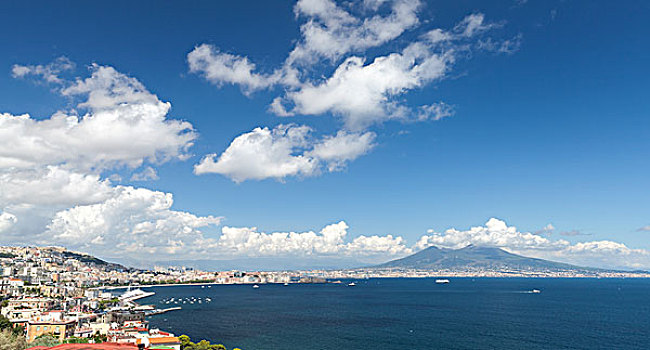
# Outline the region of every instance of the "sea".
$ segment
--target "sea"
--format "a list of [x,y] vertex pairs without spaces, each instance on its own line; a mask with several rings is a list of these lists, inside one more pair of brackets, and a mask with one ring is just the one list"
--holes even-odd
[[[178,286],[142,288],[157,293],[138,302],[164,308],[181,305],[181,310],[148,317],[151,327],[171,331],[177,335],[186,334],[195,342],[205,338],[214,344],[224,344],[228,349],[239,348],[245,350],[304,350],[451,349],[650,349],[650,279],[522,278],[450,278],[449,284],[436,284],[434,279],[397,278],[356,280],[354,286],[348,286],[349,281],[339,284],[316,284],[260,285],[258,289],[248,285]],[[172,298],[180,303],[168,302]]]

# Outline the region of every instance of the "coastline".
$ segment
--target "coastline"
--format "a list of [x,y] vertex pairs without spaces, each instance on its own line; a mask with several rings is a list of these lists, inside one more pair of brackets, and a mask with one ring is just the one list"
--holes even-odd
[[[493,278],[510,278],[533,279],[628,279],[650,279],[650,274],[625,274],[600,276],[580,275],[571,276],[567,275],[548,275],[544,276],[538,275],[511,275],[507,274],[497,275],[465,275],[441,274],[440,275],[422,276],[383,276],[357,277],[343,277],[328,279],[328,281],[320,283],[307,283],[295,282],[289,284],[338,284],[336,280],[340,279],[347,280],[387,279],[414,279],[457,278],[484,278],[488,279]],[[219,286],[226,285],[282,285],[282,283],[241,283],[193,282],[191,283],[148,284],[144,285],[139,284],[115,286],[100,286],[88,288],[94,290],[113,290],[129,288],[165,287],[182,286],[210,286],[215,285]]]

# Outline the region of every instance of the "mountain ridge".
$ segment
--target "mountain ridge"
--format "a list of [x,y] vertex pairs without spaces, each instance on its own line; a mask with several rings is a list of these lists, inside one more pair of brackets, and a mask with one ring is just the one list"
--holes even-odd
[[511,253],[497,247],[477,246],[471,244],[465,247],[457,249],[443,248],[432,246],[405,257],[371,267],[380,269],[391,268],[431,270],[513,270],[536,271],[603,271],[602,269],[580,266],[536,258],[527,257]]

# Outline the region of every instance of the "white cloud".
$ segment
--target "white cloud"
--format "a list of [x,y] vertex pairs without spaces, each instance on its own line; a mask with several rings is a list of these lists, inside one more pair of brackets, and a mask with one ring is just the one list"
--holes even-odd
[[[421,5],[420,1],[397,0],[391,1],[391,11],[387,16],[376,15],[363,19],[355,16],[339,7],[333,0],[299,0],[295,6],[294,11],[298,17],[306,17],[308,21],[301,26],[302,37],[287,59],[287,64],[302,63],[313,63],[321,57],[334,60],[350,52],[360,51],[381,45],[398,37],[407,30],[416,27],[419,22],[417,13]],[[368,9],[377,11],[381,4],[380,2],[374,2]]]
[[284,107],[288,114],[318,115],[330,112],[342,116],[347,128],[354,130],[363,129],[375,123],[390,119],[405,118],[404,108],[396,103],[393,97],[400,95],[405,91],[421,86],[425,83],[443,77],[454,57],[450,53],[432,54],[423,45],[415,44],[410,46],[402,53],[376,58],[371,64],[365,65],[363,59],[359,57],[347,58],[326,81],[316,85],[309,83],[302,86],[299,90],[287,92],[284,100],[294,106],[290,109]]
[[314,140],[310,135],[311,129],[305,126],[287,125],[279,125],[273,129],[256,127],[253,131],[238,136],[221,155],[211,154],[203,158],[199,164],[195,165],[195,174],[217,173],[226,176],[236,182],[241,182],[247,180],[260,180],[268,178],[282,179],[289,176],[310,176],[318,173],[322,162],[326,164],[329,171],[337,171],[343,169],[348,162],[366,153],[372,148],[375,134],[371,132],[361,133],[351,133],[344,131],[340,131],[334,136],[327,136],[320,140]]
[[352,133],[342,130],[333,136],[327,136],[321,141],[315,144],[313,150],[308,154],[326,162],[329,171],[335,171],[344,168],[347,162],[351,161],[368,152],[374,147],[375,133],[371,132],[359,133]]
[[123,165],[138,167],[145,161],[158,163],[172,159],[183,159],[196,136],[190,123],[166,118],[171,104],[159,101],[156,96],[147,91],[139,82],[116,71],[111,67],[104,67],[94,65],[92,76],[62,90],[63,95],[84,95],[88,98],[78,105],[91,111],[83,116],[61,112],[42,120],[35,119],[26,114],[17,116],[0,113],[0,137],[3,141],[0,145],[0,168],[31,168],[39,166],[59,165],[78,170],[100,170]]
[[199,249],[204,238],[200,229],[219,224],[220,218],[211,216],[201,217],[190,213],[172,210],[173,199],[171,194],[140,188],[118,186],[115,190],[115,195],[103,202],[91,205],[78,206],[56,213],[43,237],[45,241],[54,242],[74,247],[82,247],[89,248],[93,251],[100,251],[101,247],[111,247],[113,253],[129,256],[139,256],[143,254],[161,254],[174,255],[184,248],[190,252]]
[[235,84],[239,85],[248,93],[257,90],[269,87],[277,83],[280,78],[279,74],[271,75],[262,75],[254,72],[255,68],[255,64],[251,63],[248,58],[221,52],[213,46],[207,44],[203,44],[198,46],[192,51],[187,56],[190,72],[199,74],[212,83],[218,86],[225,84]]
[[[171,195],[153,191],[115,186],[108,179],[102,178],[102,174],[111,170],[132,170],[146,164],[155,165],[173,159],[184,159],[196,136],[190,123],[167,118],[171,104],[161,101],[137,80],[118,72],[112,67],[92,65],[90,77],[71,82],[52,75],[64,71],[62,60],[45,66],[14,66],[13,75],[17,77],[32,75],[49,83],[56,83],[58,92],[79,102],[77,107],[86,113],[81,115],[74,111],[60,111],[48,118],[33,118],[28,115],[0,114],[0,189],[0,210],[4,233],[0,238],[7,243],[65,243],[73,247],[111,242],[113,231],[143,232],[148,220],[159,228],[151,235],[160,239],[158,243],[131,241],[144,247],[163,247],[164,235],[169,233],[168,248],[175,244],[174,237],[190,228],[202,227],[205,222],[216,223],[217,219],[210,217],[203,218],[171,210]],[[152,166],[146,165],[141,172],[133,175],[135,179],[155,178],[156,174]],[[103,226],[109,222],[113,227]]]
[[19,65],[17,64],[12,67],[12,76],[15,78],[23,78],[31,76],[41,79],[48,83],[52,83],[59,84],[64,82],[59,76],[60,73],[74,68],[75,64],[65,57],[59,57],[52,63],[45,65]]
[[149,166],[148,166],[140,172],[132,174],[131,181],[151,181],[158,180],[159,178],[157,173],[156,170]]
[[14,225],[18,221],[16,216],[10,213],[6,212],[0,212],[0,233],[2,233],[6,231]]
[[104,200],[113,193],[113,189],[109,180],[101,179],[99,175],[74,172],[64,169],[58,166],[47,166],[30,169],[0,169],[0,207],[15,205],[30,205],[65,206],[96,203]]
[[[445,78],[456,60],[459,53],[471,50],[471,38],[499,25],[485,23],[483,14],[473,14],[468,16],[450,32],[435,28],[422,36],[422,40],[413,42],[400,51],[377,57],[367,65],[364,58],[353,56],[346,59],[337,67],[331,77],[317,82],[305,82],[298,87],[285,93],[284,97],[275,99],[269,109],[282,117],[298,114],[307,115],[318,115],[327,113],[342,116],[347,129],[359,130],[390,119],[411,120],[438,120],[452,114],[452,109],[444,103],[433,104],[412,108],[397,99],[407,92]],[[517,47],[514,41],[498,41],[488,38],[473,47],[500,52],[513,52]]]
[[207,155],[195,168],[195,174],[216,173],[224,175],[237,182],[241,182],[248,179],[283,178],[287,176],[310,175],[316,170],[316,163],[314,159],[299,152],[307,145],[307,137],[310,130],[307,126],[285,126],[281,125],[271,130],[267,128],[256,128],[252,131],[236,137],[227,149],[215,160],[216,154]]
[[484,226],[471,227],[468,231],[460,231],[453,228],[447,230],[443,233],[438,233],[434,232],[429,235],[422,236],[415,246],[421,249],[433,245],[456,249],[464,247],[470,244],[485,246],[491,246],[502,247],[512,249],[554,249],[569,243],[565,241],[559,241],[553,242],[543,237],[530,233],[523,233],[518,231],[514,226],[508,227],[505,222],[492,217]]
[[565,240],[552,240],[533,233],[518,231],[516,227],[507,225],[504,221],[492,218],[483,226],[472,227],[468,230],[449,229],[442,233],[433,232],[420,238],[415,247],[421,249],[432,245],[456,249],[472,244],[482,246],[489,246],[502,248],[511,252],[528,256],[570,263],[583,266],[633,269],[650,267],[650,252],[642,249],[632,249],[621,243],[609,241],[600,241],[580,242],[573,244]]
[[650,225],[646,225],[648,226],[644,226],[636,230],[639,232],[650,232]]
[[302,232],[280,232],[266,233],[260,232],[254,227],[250,228],[244,227],[238,228],[226,226],[222,228],[222,234],[214,246],[223,249],[226,254],[256,256],[298,256],[302,257],[315,256],[342,256],[382,258],[387,258],[409,254],[411,250],[405,246],[401,237],[385,236],[358,236],[352,242],[346,243],[345,239],[347,235],[348,225],[344,221],[326,226],[318,234],[312,231]]
[[[304,145],[295,145],[267,129],[259,129],[238,136],[221,156],[210,154],[195,167],[195,174],[211,172],[223,174],[239,182],[249,179],[282,178],[289,176],[316,174],[319,166],[314,165],[314,160],[326,162],[330,171],[342,168],[348,162],[367,152],[373,145],[375,134],[361,133],[366,129],[389,120],[408,122],[434,121],[453,115],[453,107],[443,102],[412,106],[403,98],[409,92],[445,78],[459,56],[473,49],[512,53],[518,46],[520,36],[507,42],[481,37],[487,31],[503,25],[498,23],[488,23],[482,13],[470,14],[450,30],[432,29],[405,44],[397,43],[401,49],[390,49],[388,53],[373,54],[372,59],[364,58],[365,50],[379,47],[392,41],[419,25],[418,13],[421,7],[421,1],[397,0],[367,0],[361,3],[338,4],[331,0],[299,0],[294,7],[297,20],[306,20],[301,26],[301,36],[283,64],[272,71],[260,72],[248,57],[221,52],[218,48],[207,44],[198,45],[187,56],[190,72],[198,74],[215,85],[236,84],[247,94],[260,89],[283,88],[283,93],[273,98],[268,110],[278,116],[313,115],[329,114],[341,119],[345,125],[335,138],[329,135],[310,153],[303,153]],[[317,155],[328,155],[328,150],[335,149],[337,154],[328,159]],[[252,152],[262,148],[259,157]]]
[[[423,35],[421,40],[413,42],[400,51],[377,57],[367,65],[365,58],[357,56],[347,57],[328,78],[311,80],[306,78],[306,70],[295,74],[296,67],[285,67],[270,75],[262,75],[253,72],[255,67],[247,58],[220,53],[210,46],[202,45],[189,53],[190,71],[199,73],[215,84],[232,83],[240,84],[247,91],[268,87],[279,83],[290,87],[284,96],[275,98],[268,109],[279,116],[334,114],[342,117],[347,129],[360,130],[389,119],[410,120],[436,120],[452,114],[449,106],[442,103],[411,108],[397,98],[408,92],[444,78],[454,62],[458,53],[469,49],[468,41],[473,37],[499,25],[486,23],[482,14],[473,14],[468,16],[450,31],[434,29]],[[288,62],[310,60],[321,55],[329,55],[334,58],[355,50],[355,45],[365,48],[379,45],[392,39],[407,27],[396,25],[394,32],[388,31],[385,37],[375,37],[371,28],[393,28],[390,23],[417,23],[416,10],[419,4],[397,1],[393,3],[393,13],[390,21],[383,17],[376,16],[361,22],[329,1],[321,0],[300,1],[296,6],[297,13],[314,17],[303,28],[304,38],[291,53]],[[478,43],[475,48],[502,52],[515,50],[515,41],[498,41],[488,38]],[[282,72],[294,72],[290,84],[285,83]],[[401,21],[402,16],[396,13],[415,18],[411,21]],[[352,30],[347,27],[356,27],[360,31]]]

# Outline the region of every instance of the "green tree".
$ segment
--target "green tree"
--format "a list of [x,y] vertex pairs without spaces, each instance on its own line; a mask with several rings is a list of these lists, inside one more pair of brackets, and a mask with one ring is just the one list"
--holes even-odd
[[99,332],[100,331],[96,332],[92,339],[93,339],[94,343],[102,343],[107,341],[107,336],[99,333]]
[[53,336],[49,334],[45,334],[35,338],[30,344],[30,347],[39,346],[52,347],[60,344],[60,342],[58,338]]
[[0,315],[0,330],[10,329],[12,328],[12,324],[10,320],[4,316],[2,315]]
[[0,349],[5,350],[22,350],[28,348],[24,337],[15,335],[7,329],[2,329],[4,330],[0,330]]
[[181,343],[181,349],[184,350],[227,350],[223,344],[212,344],[206,340],[202,340],[197,343],[191,342],[190,336],[184,335],[180,335],[179,339]]

